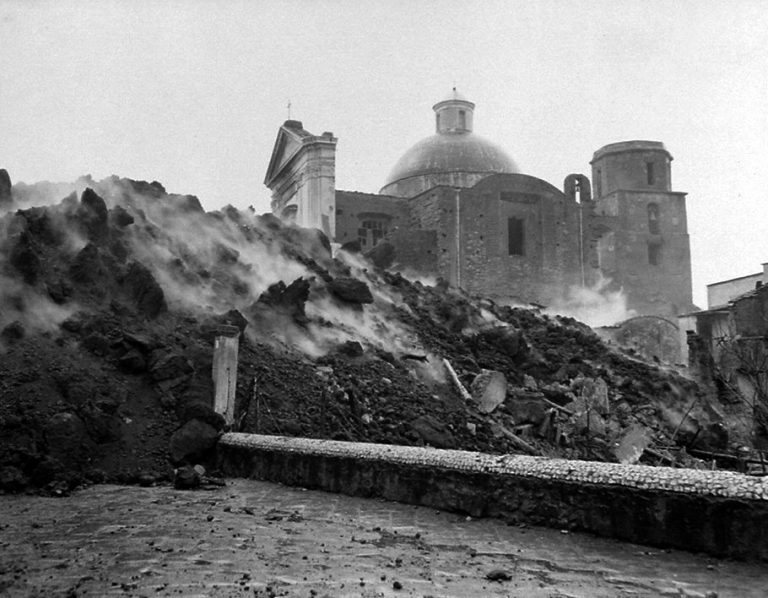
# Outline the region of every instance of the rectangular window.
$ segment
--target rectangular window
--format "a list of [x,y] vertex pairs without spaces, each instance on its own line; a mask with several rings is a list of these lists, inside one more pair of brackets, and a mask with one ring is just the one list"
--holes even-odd
[[525,237],[524,220],[520,218],[508,218],[508,254],[510,255],[525,256]]
[[648,244],[648,260],[650,265],[657,266],[661,264],[662,257],[661,248],[661,244]]
[[646,162],[646,166],[647,184],[652,186],[655,182],[654,171],[654,162]]
[[462,129],[466,129],[466,112],[463,110],[459,110],[459,128]]

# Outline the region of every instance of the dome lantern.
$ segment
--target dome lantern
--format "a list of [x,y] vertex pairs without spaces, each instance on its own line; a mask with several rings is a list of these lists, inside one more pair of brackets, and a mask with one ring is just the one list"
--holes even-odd
[[380,193],[403,197],[412,197],[432,187],[439,185],[448,185],[456,187],[470,187],[486,176],[498,173],[519,173],[517,166],[501,148],[473,133],[473,116],[475,104],[464,98],[454,87],[449,97],[433,105],[436,119],[436,134],[421,140],[411,147],[396,163]]
[[473,115],[475,104],[465,99],[454,87],[450,96],[444,100],[437,103],[433,106],[436,120],[436,132],[439,134],[454,133],[467,133],[472,132],[473,126]]

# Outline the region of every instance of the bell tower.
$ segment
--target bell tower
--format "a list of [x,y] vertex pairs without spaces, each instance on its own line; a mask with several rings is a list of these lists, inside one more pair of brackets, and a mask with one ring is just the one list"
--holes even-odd
[[636,140],[609,144],[596,151],[591,162],[594,199],[594,215],[603,225],[596,246],[599,269],[615,286],[623,288],[628,298],[628,307],[643,315],[675,316],[692,309],[691,262],[686,210],[686,193],[671,191],[671,155],[661,142]]

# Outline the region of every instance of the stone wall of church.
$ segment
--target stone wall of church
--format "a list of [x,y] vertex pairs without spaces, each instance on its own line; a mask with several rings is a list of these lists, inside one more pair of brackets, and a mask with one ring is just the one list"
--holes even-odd
[[410,216],[411,228],[417,230],[430,230],[435,231],[435,253],[436,275],[444,278],[452,284],[459,286],[458,275],[458,249],[456,241],[456,189],[448,187],[436,187],[408,201]]
[[336,222],[336,230],[335,241],[342,244],[361,239],[361,249],[365,251],[371,248],[375,242],[385,237],[390,231],[409,225],[408,208],[405,200],[390,196],[338,190],[335,192]]
[[461,191],[461,286],[471,292],[520,301],[551,304],[564,298],[570,287],[581,284],[582,274],[581,261],[580,208],[578,204],[544,181],[526,175],[506,174],[490,176],[472,188]]

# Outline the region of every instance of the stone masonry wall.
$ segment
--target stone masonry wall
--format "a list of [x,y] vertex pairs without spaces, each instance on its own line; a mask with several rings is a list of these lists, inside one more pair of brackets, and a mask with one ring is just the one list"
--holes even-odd
[[492,455],[463,451],[228,433],[219,441],[219,465],[225,474],[266,480],[358,496],[375,497],[481,516],[497,517],[510,522],[522,522],[590,532],[627,541],[752,560],[768,560],[768,481],[735,473],[651,467],[509,455]]

